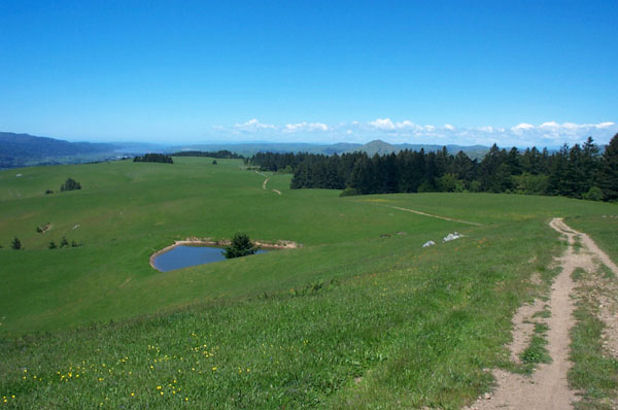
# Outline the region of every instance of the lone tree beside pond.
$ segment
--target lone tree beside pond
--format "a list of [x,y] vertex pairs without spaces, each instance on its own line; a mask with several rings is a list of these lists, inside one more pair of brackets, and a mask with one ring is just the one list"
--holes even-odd
[[257,247],[250,240],[247,234],[240,233],[236,233],[233,238],[231,245],[225,248],[224,256],[228,259],[233,258],[240,257],[253,254],[257,251]]

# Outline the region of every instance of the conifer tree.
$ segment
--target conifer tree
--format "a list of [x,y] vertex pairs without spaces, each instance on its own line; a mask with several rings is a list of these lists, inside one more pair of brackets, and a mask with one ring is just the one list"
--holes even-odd
[[14,238],[11,245],[12,249],[16,250],[20,250],[22,247],[21,241],[16,237],[14,237]]
[[236,233],[233,238],[231,245],[225,248],[224,256],[229,259],[253,254],[257,251],[257,247],[251,242],[248,235],[243,233]]
[[606,148],[601,161],[597,179],[597,184],[601,189],[604,195],[604,199],[610,201],[618,200],[618,132],[612,139]]

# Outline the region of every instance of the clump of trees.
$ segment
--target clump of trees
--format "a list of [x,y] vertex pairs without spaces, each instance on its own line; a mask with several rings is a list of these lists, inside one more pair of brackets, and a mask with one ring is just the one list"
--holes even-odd
[[228,259],[250,255],[255,253],[259,249],[251,241],[248,235],[243,233],[236,233],[233,238],[231,244],[225,248],[224,255]]
[[54,241],[50,241],[48,247],[49,249],[53,249],[69,247],[77,247],[81,246],[79,243],[74,240],[73,240],[69,243],[68,239],[64,236],[63,236],[60,242],[60,243],[59,247]]
[[142,156],[138,156],[134,157],[133,162],[145,162],[166,163],[173,164],[173,158],[169,155],[157,153],[148,153]]
[[210,151],[200,151],[195,150],[191,151],[182,151],[171,154],[174,156],[195,157],[207,157],[221,159],[243,159],[243,156],[232,152],[228,150]]
[[82,188],[80,183],[71,178],[68,178],[65,182],[65,183],[61,185],[60,189],[62,192],[66,191],[79,190]]
[[551,153],[546,149],[528,148],[522,151],[514,147],[509,150],[503,149],[494,144],[481,161],[471,159],[462,151],[453,156],[445,149],[433,152],[403,150],[398,153],[369,156],[363,151],[339,155],[258,153],[246,161],[265,170],[276,172],[289,166],[294,172],[291,189],[312,188],[342,189],[344,195],[407,192],[495,192],[552,195],[561,195],[576,198],[613,201],[618,199],[618,134],[616,134],[601,156],[599,148],[590,137],[583,145],[564,146],[556,152]]

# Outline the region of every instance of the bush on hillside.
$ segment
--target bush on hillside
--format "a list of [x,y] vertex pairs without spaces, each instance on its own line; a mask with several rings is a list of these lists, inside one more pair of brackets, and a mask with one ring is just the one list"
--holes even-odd
[[357,189],[351,187],[347,187],[340,193],[340,197],[353,196],[360,195],[360,194]]
[[604,199],[604,195],[602,190],[598,187],[596,186],[592,186],[588,192],[582,195],[583,199],[588,200],[597,201],[601,201]]
[[224,256],[228,259],[233,258],[240,257],[253,254],[257,251],[257,247],[250,240],[247,234],[240,233],[236,233],[233,238],[231,245],[225,248]]
[[61,185],[60,189],[61,191],[65,191],[80,190],[81,188],[81,184],[71,178],[68,178],[63,185]]
[[14,238],[11,245],[12,249],[17,250],[18,250],[22,249],[22,245],[20,240],[16,237],[14,237]]

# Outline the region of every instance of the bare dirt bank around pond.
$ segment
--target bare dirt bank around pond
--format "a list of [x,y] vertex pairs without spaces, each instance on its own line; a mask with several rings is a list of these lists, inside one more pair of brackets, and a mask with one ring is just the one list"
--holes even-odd
[[[162,254],[171,250],[178,246],[187,246],[220,247],[230,246],[231,242],[230,240],[213,240],[210,238],[202,238],[193,237],[181,240],[174,241],[174,243],[152,254],[149,259],[150,266],[154,269],[156,269],[154,262],[156,258]],[[286,249],[296,249],[302,247],[302,245],[292,241],[280,240],[275,242],[263,241],[259,240],[253,242],[258,248],[283,250]]]

